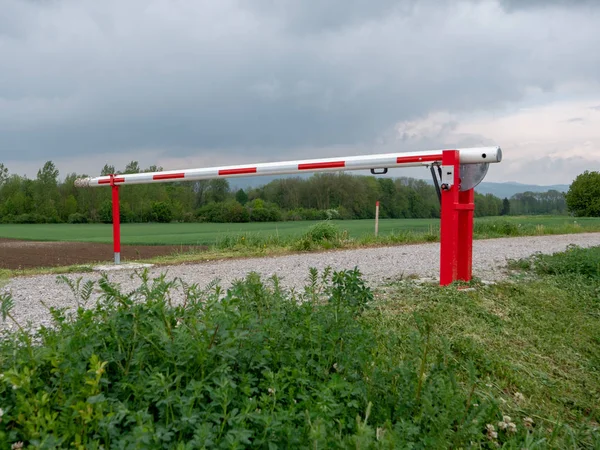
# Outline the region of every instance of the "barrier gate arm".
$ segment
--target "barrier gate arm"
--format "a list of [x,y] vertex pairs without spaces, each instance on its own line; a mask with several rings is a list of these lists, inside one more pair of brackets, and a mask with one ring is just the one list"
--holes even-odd
[[361,170],[374,170],[382,169],[384,174],[388,168],[426,166],[438,166],[441,170],[440,189],[441,193],[440,284],[446,285],[458,280],[470,281],[472,272],[472,244],[474,197],[474,188],[485,176],[489,163],[499,163],[502,159],[501,147],[479,147],[448,150],[435,150],[342,157],[239,165],[129,174],[122,174],[78,179],[74,182],[76,187],[92,187],[111,186],[113,210],[113,239],[115,264],[120,264],[120,239],[119,186],[126,185],[181,181],[192,181],[224,178],[290,174],[312,172],[327,172]]

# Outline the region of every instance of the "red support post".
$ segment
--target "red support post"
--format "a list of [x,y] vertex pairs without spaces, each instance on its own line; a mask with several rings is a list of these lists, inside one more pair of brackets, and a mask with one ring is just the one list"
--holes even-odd
[[460,183],[459,174],[459,167],[460,156],[458,150],[444,150],[442,157],[441,209],[440,255],[440,286],[448,285],[457,280],[459,251],[458,252],[459,238],[459,213],[458,205],[459,201],[459,187]]
[[120,233],[120,218],[119,195],[119,186],[115,184],[114,175],[110,175],[110,183],[112,191],[112,202],[113,224],[113,234],[114,256],[114,264],[120,264],[120,248],[121,244]]
[[472,256],[473,234],[474,198],[474,189],[469,189],[471,190],[459,192],[459,202],[458,206],[459,210],[458,225],[458,280],[466,281],[470,281],[472,277]]

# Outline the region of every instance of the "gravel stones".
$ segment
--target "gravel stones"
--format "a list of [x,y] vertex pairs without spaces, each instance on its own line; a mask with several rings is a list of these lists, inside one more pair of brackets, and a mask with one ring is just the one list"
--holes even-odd
[[[226,260],[148,268],[151,279],[165,272],[168,279],[179,278],[188,284],[197,284],[202,288],[218,278],[221,287],[228,288],[234,280],[244,278],[248,272],[255,271],[265,279],[274,275],[279,276],[281,285],[288,288],[300,288],[305,284],[310,268],[314,267],[321,271],[329,266],[335,270],[359,268],[368,284],[373,286],[410,276],[437,278],[439,270],[439,243],[435,243],[299,254],[271,257]],[[571,244],[587,247],[600,245],[600,233],[583,233],[568,235],[556,235],[476,240],[473,245],[473,275],[481,279],[493,281],[501,279],[507,275],[503,269],[507,260],[527,257],[537,252],[548,253],[563,251]],[[66,285],[57,283],[56,274],[13,278],[0,291],[11,292],[15,302],[14,316],[21,323],[46,324],[50,323],[50,314],[41,303],[40,299],[49,307],[74,307],[76,303],[72,293]],[[106,271],[109,280],[120,284],[123,290],[129,292],[141,284],[133,270]],[[73,280],[82,277],[82,283],[89,279],[97,280],[102,276],[98,273],[67,274]],[[92,296],[90,303],[100,294],[97,289]],[[0,323],[0,329],[8,325]],[[179,293],[174,292],[174,301]]]

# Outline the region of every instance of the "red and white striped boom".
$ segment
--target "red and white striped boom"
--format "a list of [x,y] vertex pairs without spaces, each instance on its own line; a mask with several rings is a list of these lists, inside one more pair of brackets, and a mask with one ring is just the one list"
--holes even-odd
[[[488,163],[497,163],[502,161],[502,153],[500,147],[473,148],[370,155],[348,157],[252,164],[231,166],[113,175],[90,178],[76,179],[75,186],[83,187],[112,186],[113,220],[113,238],[115,263],[120,264],[120,235],[119,186],[124,185],[179,181],[189,181],[246,176],[278,175],[308,172],[324,172],[438,165],[441,181],[439,193],[441,202],[440,265],[440,285],[447,285],[457,280],[470,281],[472,274],[472,245],[474,202],[474,187],[481,181],[487,171]],[[464,166],[477,164],[481,166]]]
[[[292,174],[306,172],[341,171],[406,167],[428,165],[442,162],[443,150],[426,151],[403,153],[381,154],[348,157],[265,163],[230,166],[140,173],[79,179],[74,183],[79,187],[93,187],[106,185],[139,184],[162,182],[206,180],[206,179],[253,176]],[[483,147],[477,148],[460,149],[460,164],[492,163],[500,162],[502,157],[501,149],[497,147]]]

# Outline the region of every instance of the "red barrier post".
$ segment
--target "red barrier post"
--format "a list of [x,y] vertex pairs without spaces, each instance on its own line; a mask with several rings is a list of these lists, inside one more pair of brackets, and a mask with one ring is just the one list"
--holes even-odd
[[459,185],[460,181],[459,176],[459,166],[460,156],[458,150],[444,150],[442,157],[441,212],[440,253],[440,286],[449,285],[457,279],[459,254],[458,249],[458,238],[459,234],[458,229],[459,225],[458,221]]
[[110,183],[112,191],[112,202],[113,224],[113,234],[114,256],[114,263],[118,265],[120,262],[120,249],[121,245],[120,232],[120,218],[119,195],[119,186],[115,184],[114,175],[110,175]]
[[473,234],[474,198],[474,188],[467,191],[462,191],[458,193],[459,201],[457,207],[459,208],[458,215],[458,272],[457,274],[458,280],[466,281],[470,281],[472,277],[472,256]]

